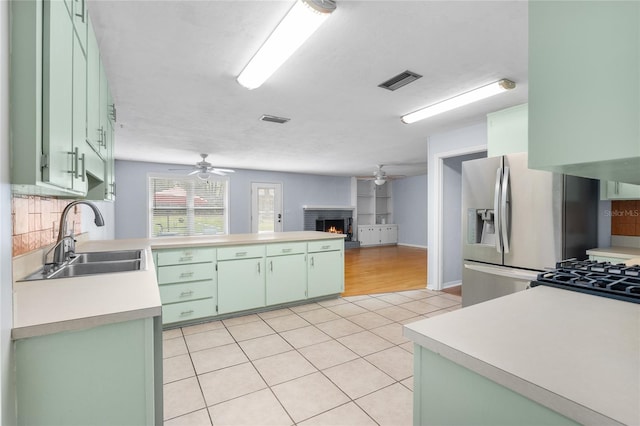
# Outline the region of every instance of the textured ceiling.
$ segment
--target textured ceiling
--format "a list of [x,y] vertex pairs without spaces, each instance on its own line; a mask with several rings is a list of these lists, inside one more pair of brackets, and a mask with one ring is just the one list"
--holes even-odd
[[[521,1],[337,1],[337,10],[311,38],[260,88],[250,91],[237,84],[235,78],[294,2],[290,1],[126,1],[89,0],[89,8],[119,117],[116,127],[116,158],[121,159],[182,164],[198,162],[200,152],[210,153],[208,160],[218,167],[284,171],[347,176],[371,174],[377,164],[385,164],[388,174],[412,175],[426,173],[427,139],[430,135],[484,120],[487,113],[527,101],[527,2]],[[399,116],[501,78],[510,78],[518,87],[509,92],[415,124],[402,124]],[[424,77],[394,92],[377,87],[380,83],[407,69]],[[259,121],[263,113],[292,119],[283,125]]]

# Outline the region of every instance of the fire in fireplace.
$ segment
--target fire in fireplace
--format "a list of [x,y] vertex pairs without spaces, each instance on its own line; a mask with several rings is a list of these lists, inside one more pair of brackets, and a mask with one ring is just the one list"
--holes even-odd
[[316,231],[328,232],[332,233],[341,234],[346,234],[347,236],[346,240],[350,242],[352,235],[351,222],[351,218],[346,219],[316,219]]

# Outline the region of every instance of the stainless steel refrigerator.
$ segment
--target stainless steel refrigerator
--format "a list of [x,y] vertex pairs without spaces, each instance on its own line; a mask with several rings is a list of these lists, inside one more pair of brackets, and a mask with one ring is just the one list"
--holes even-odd
[[540,271],[554,267],[557,261],[572,258],[585,259],[586,250],[597,246],[598,181],[584,178],[528,169],[526,153],[467,161],[462,164],[462,246],[463,260],[462,305],[467,306],[525,289]]

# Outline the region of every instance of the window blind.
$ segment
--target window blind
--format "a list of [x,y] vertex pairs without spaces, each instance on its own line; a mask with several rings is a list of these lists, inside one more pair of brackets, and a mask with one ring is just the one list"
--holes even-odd
[[177,235],[181,236],[227,234],[228,230],[227,204],[228,196],[228,180],[223,178],[215,178],[205,181],[192,176],[180,177],[167,177],[149,176],[148,186],[150,213],[149,211],[150,228],[149,236],[154,237]]

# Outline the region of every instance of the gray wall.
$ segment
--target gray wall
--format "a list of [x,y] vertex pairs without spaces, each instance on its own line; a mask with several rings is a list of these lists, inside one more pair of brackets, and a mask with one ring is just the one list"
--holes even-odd
[[[229,175],[230,203],[229,209],[230,221],[230,233],[251,233],[251,182],[282,183],[284,216],[283,231],[303,231],[303,205],[350,206],[350,178],[249,170],[237,170],[234,174]],[[115,239],[146,237],[148,216],[147,207],[147,173],[170,174],[169,168],[185,168],[189,166],[179,165],[125,161],[116,161],[116,168],[115,172],[117,189],[117,195],[115,205]]]
[[398,240],[399,244],[422,247],[427,248],[427,175],[422,175],[397,180],[393,181],[393,217],[394,223],[398,224]]
[[15,416],[15,407],[12,371],[11,342],[10,336],[12,324],[12,237],[10,176],[9,119],[9,3],[3,0],[0,4],[0,390],[1,394],[0,415],[0,423],[4,425],[11,425],[16,423]]
[[461,202],[461,184],[462,162],[478,158],[483,158],[487,156],[486,152],[448,158],[443,161],[443,245],[442,249],[445,254],[443,258],[443,269],[442,274],[444,287],[460,284],[462,279],[462,269]]

